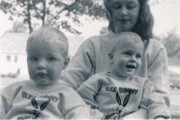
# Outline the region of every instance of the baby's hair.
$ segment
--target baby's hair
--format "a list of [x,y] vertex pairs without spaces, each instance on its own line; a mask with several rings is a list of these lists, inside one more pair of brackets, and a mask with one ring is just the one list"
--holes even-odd
[[[148,0],[138,0],[139,4],[140,4],[139,17],[137,22],[135,26],[133,27],[132,32],[134,32],[141,36],[142,39],[144,40],[148,40],[153,37],[153,33],[154,19],[150,10],[150,8],[148,4]],[[104,2],[104,7],[105,5],[107,19],[109,20],[109,24],[108,29],[111,31],[115,30],[114,29],[114,24],[111,17],[112,13],[111,12],[111,8],[109,4],[112,1],[110,0],[103,0]]]
[[47,42],[58,44],[59,44],[62,49],[62,51],[61,51],[65,58],[66,57],[68,56],[68,48],[69,50],[68,40],[64,33],[58,29],[54,27],[48,26],[44,26],[35,31],[31,33],[28,39],[27,44],[27,48],[25,49],[27,49],[30,42],[32,41]]
[[121,32],[123,33],[115,34],[114,35],[112,39],[112,42],[110,51],[109,56],[111,58],[114,52],[118,49],[124,46],[121,45],[126,42],[126,43],[131,44],[142,44],[143,47],[143,43],[141,37],[137,34],[133,32]]

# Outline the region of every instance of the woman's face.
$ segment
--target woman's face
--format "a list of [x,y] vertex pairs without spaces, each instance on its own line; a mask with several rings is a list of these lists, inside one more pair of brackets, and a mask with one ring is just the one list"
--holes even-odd
[[139,1],[137,0],[110,0],[110,4],[112,21],[114,26],[115,33],[118,33],[126,31],[131,31],[132,29],[135,25],[138,19],[140,7]]

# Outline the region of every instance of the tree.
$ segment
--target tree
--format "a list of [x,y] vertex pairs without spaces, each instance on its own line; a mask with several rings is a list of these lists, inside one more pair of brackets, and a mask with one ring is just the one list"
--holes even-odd
[[102,4],[103,3],[98,0],[2,0],[0,3],[0,8],[4,13],[8,14],[10,19],[12,20],[16,18],[16,17],[21,18],[23,19],[23,23],[27,24],[28,26],[29,32],[31,33],[36,26],[43,26],[47,24],[52,24],[59,27],[59,28],[63,28],[72,33],[79,34],[81,32],[72,26],[77,25],[81,25],[80,17],[83,16],[89,16],[94,19],[96,19],[104,17],[104,12]]
[[26,32],[26,28],[23,23],[19,22],[20,21],[15,21],[13,24],[12,30],[8,31],[10,32],[19,33],[25,33]]
[[168,55],[168,57],[173,58],[180,58],[180,36],[177,35],[173,32],[175,31],[171,31],[165,38],[163,38],[164,47],[165,45]]

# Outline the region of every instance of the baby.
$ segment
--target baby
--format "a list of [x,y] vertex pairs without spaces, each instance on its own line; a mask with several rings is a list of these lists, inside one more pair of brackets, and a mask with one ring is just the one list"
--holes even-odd
[[[137,75],[138,71],[141,66],[141,59],[143,55],[143,45],[142,40],[136,33],[128,32],[124,32],[113,36],[111,50],[108,55],[109,59],[110,67],[106,72],[102,73],[98,73],[94,75],[85,82],[79,87],[78,92],[80,94],[87,104],[91,105],[92,108],[95,108],[96,112],[94,112],[94,115],[98,113],[101,118],[108,119],[120,119],[126,115],[131,113],[141,108],[148,110],[149,115],[149,119],[163,119],[170,118],[170,112],[163,98],[156,93],[150,80],[146,78],[142,78]],[[100,115],[103,114],[103,116]]]
[[68,41],[66,37],[62,32],[57,29],[52,27],[47,26],[39,29],[31,34],[27,42],[27,49],[26,47],[27,55],[27,59],[28,69],[30,80],[18,82],[10,85],[4,88],[1,93],[0,97],[1,101],[0,106],[0,118],[3,119],[71,119],[90,118],[89,109],[85,102],[84,102],[76,91],[64,83],[60,80],[60,76],[63,69],[67,66],[68,62]]

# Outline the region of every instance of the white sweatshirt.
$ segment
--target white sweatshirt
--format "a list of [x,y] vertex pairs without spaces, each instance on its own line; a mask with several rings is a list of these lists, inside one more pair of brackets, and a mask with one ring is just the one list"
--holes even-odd
[[80,85],[79,89],[78,87],[78,92],[81,96],[86,102],[88,104],[95,107],[92,108],[96,108],[103,113],[106,119],[112,119],[119,118],[123,117],[123,116],[138,110],[138,108],[143,108],[147,110],[148,112],[149,119],[153,119],[159,116],[169,119],[170,117],[170,112],[162,96],[160,96],[155,91],[154,93],[154,88],[151,81],[148,79],[135,76],[130,78],[130,80],[123,80],[120,78],[114,75],[107,72],[102,72],[104,73],[98,73],[89,78],[87,81]]
[[[75,89],[76,89],[92,75],[96,73],[103,72],[109,69],[109,60],[108,55],[110,48],[110,44],[111,44],[114,33],[110,32],[109,33],[102,35],[92,37],[86,40],[79,48],[77,52],[73,57],[70,62],[68,66],[62,73],[62,79],[63,79],[68,83]],[[154,86],[156,92],[157,92],[163,96],[168,106],[170,105],[169,92],[168,70],[168,62],[166,50],[164,46],[158,41],[155,39],[151,39],[149,40],[143,41],[144,45],[144,54],[142,57],[142,64],[140,69],[138,75],[142,77],[146,77],[151,80]]]
[[61,82],[62,83],[57,84],[54,86],[40,86],[36,84],[31,80],[26,81],[18,82],[8,86],[1,91],[0,98],[1,99],[0,106],[0,118],[3,119],[51,119],[49,120],[56,119],[73,119],[90,118],[90,114],[89,109],[85,102],[82,99],[77,92],[67,85]]

